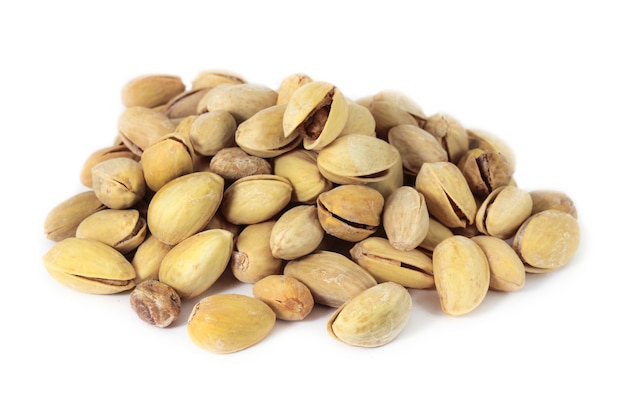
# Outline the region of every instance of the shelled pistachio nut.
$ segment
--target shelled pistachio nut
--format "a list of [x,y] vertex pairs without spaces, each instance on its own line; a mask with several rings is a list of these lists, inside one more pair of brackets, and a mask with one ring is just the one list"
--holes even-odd
[[221,354],[232,353],[243,350],[258,343],[270,334],[275,324],[276,316],[272,309],[261,300],[243,294],[216,294],[205,297],[195,305],[188,319],[187,326],[188,335],[194,344],[208,351]]
[[519,188],[513,185],[506,185],[498,188],[492,191],[482,203],[477,212],[475,225],[481,233],[503,239],[507,239],[513,236],[521,224],[531,215],[532,209],[532,199],[528,191]]
[[169,100],[185,90],[185,85],[179,76],[164,74],[154,74],[137,77],[129,81],[123,86],[121,94],[122,98],[122,102],[125,107],[141,106],[151,108],[167,103]]
[[524,266],[520,258],[510,245],[506,241],[499,238],[485,235],[479,235],[471,238],[474,242],[478,244],[485,254],[489,263],[490,275],[490,282],[489,287],[491,290],[511,292],[519,290],[524,287],[525,283],[526,274]]
[[243,229],[237,237],[231,259],[231,270],[235,278],[242,282],[249,283],[254,283],[264,277],[269,275],[280,274],[283,266],[283,260],[274,256],[271,251],[270,242],[271,232],[276,222],[268,220],[263,222],[247,225]]
[[413,187],[409,186],[401,186],[392,192],[385,200],[382,216],[383,227],[390,244],[395,248],[401,250],[410,250],[416,248],[424,239],[428,233],[429,225],[429,215],[424,196]]
[[350,251],[351,258],[367,271],[379,282],[394,282],[408,288],[422,289],[434,287],[432,258],[419,249],[401,250],[393,247],[386,238],[378,237],[370,237],[355,244]]
[[78,226],[85,218],[94,213],[101,210],[106,209],[106,206],[101,202],[93,191],[84,191],[74,195],[58,204],[49,212],[44,221],[44,232],[47,239],[57,242],[69,237],[74,237]]
[[130,263],[120,252],[101,242],[73,237],[69,237],[55,244],[43,257],[43,262],[46,269],[51,276],[64,285],[78,291],[95,294],[111,294],[118,293],[132,289],[135,285],[134,281],[135,275],[134,269]]
[[192,154],[193,150],[183,134],[179,132],[173,132],[166,135],[153,144],[147,147],[142,154],[141,159],[145,181],[147,186],[153,191],[157,191],[170,181],[176,178],[193,172],[193,159]]
[[278,156],[273,160],[275,174],[283,177],[289,180],[293,188],[291,202],[308,203],[314,203],[318,196],[323,192],[330,190],[333,186],[332,182],[324,177],[320,172],[317,165],[317,152],[303,149],[294,149],[294,150]]
[[314,307],[314,299],[308,287],[295,278],[285,275],[269,275],[254,283],[252,290],[254,296],[267,304],[274,312],[277,318],[282,320],[293,321],[302,320],[308,316]]
[[142,200],[146,192],[146,185],[142,165],[134,159],[122,157],[118,157],[100,162],[92,167],[92,189],[100,201],[108,207],[114,209],[121,209],[130,208]]
[[147,231],[145,220],[136,209],[105,209],[92,214],[83,220],[78,226],[76,232],[76,237],[81,238],[95,240],[105,243],[117,250],[122,254],[126,254],[135,249],[144,241]]
[[412,299],[407,289],[396,283],[389,282],[382,283],[365,290],[338,308],[327,322],[327,331],[335,339],[352,346],[369,347],[378,347],[389,343],[397,337],[409,321],[412,304]]
[[277,220],[271,231],[269,243],[273,256],[280,259],[291,260],[309,254],[318,248],[324,237],[325,232],[320,223],[317,213],[317,209],[315,205],[297,205],[284,212]]

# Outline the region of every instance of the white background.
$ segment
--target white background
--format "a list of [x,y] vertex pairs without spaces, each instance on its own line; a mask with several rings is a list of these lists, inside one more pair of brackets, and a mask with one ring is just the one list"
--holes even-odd
[[[0,5],[0,106],[2,117],[2,281],[0,363],[0,403],[13,416],[59,413],[66,415],[241,415],[260,412],[270,415],[480,415],[487,416],[568,415],[625,416],[624,269],[624,123],[625,103],[624,24],[618,2],[602,1],[450,2],[347,2],[316,0],[307,2],[179,1],[111,2],[26,1]],[[40,259],[52,245],[43,235],[43,220],[53,206],[83,189],[77,177],[86,156],[113,141],[121,109],[120,89],[130,78],[151,73],[175,73],[189,83],[203,69],[225,69],[239,73],[249,81],[277,88],[283,77],[298,71],[336,84],[349,98],[359,98],[386,89],[402,90],[431,114],[443,110],[467,126],[489,130],[508,142],[517,155],[516,182],[524,189],[553,188],[570,194],[578,208],[583,242],[571,263],[556,273],[530,277],[521,292],[506,294],[490,293],[476,311],[457,319],[443,315],[432,292],[412,292],[414,305],[408,326],[391,344],[373,349],[349,347],[330,338],[324,329],[331,310],[317,307],[305,322],[278,323],[268,338],[243,352],[220,356],[198,349],[187,336],[183,317],[170,329],[157,329],[140,321],[130,309],[127,295],[99,296],[77,293],[58,284],[45,272]],[[222,281],[209,291],[250,293],[250,287]]]

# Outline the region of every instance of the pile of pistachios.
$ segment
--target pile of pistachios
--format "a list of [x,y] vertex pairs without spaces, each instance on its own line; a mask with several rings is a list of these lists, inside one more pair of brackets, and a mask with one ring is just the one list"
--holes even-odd
[[[78,178],[86,189],[54,206],[44,222],[45,236],[54,243],[42,260],[50,275],[69,288],[92,294],[128,293],[131,308],[142,321],[165,328],[178,320],[183,302],[195,303],[187,321],[188,335],[195,344],[211,352],[228,353],[248,348],[269,336],[277,320],[305,320],[316,304],[333,309],[326,326],[330,336],[351,346],[374,347],[390,343],[407,326],[412,306],[411,291],[435,290],[444,315],[467,315],[481,304],[489,291],[518,291],[524,287],[527,274],[547,273],[563,267],[574,257],[581,237],[573,199],[557,190],[524,190],[514,180],[516,160],[510,146],[489,132],[467,128],[447,113],[425,114],[421,107],[401,92],[388,90],[360,98],[347,98],[336,85],[301,74],[288,75],[276,88],[250,83],[236,73],[204,70],[188,85],[174,75],[146,75],[130,80],[121,90],[122,107],[115,139],[87,157]],[[210,292],[219,279],[234,279],[252,287],[252,295]]]

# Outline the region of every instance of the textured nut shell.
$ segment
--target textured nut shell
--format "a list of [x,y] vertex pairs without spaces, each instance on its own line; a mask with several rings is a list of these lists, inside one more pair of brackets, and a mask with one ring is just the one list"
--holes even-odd
[[468,224],[474,224],[477,209],[475,200],[464,176],[457,166],[450,162],[424,163],[415,180],[415,188],[424,196],[429,213],[443,224],[451,228],[464,227]]
[[508,162],[501,153],[494,151],[487,151],[476,148],[468,151],[461,157],[457,165],[467,180],[468,184],[474,195],[480,198],[486,198],[494,189],[511,184],[512,179],[512,171]]
[[384,345],[395,339],[408,323],[412,306],[412,299],[407,289],[398,284],[388,282],[379,284],[364,291],[347,302],[335,311],[327,323],[327,331],[333,338],[350,345],[364,347],[376,347]]
[[273,256],[270,245],[270,240],[271,232],[276,222],[274,221],[264,221],[264,222],[247,225],[237,237],[231,260],[231,269],[235,278],[242,282],[249,283],[254,283],[266,276],[280,273],[283,266],[283,261]]
[[275,324],[276,316],[272,309],[262,301],[253,297],[239,294],[216,294],[204,298],[195,305],[188,319],[187,328],[190,339],[199,347],[212,352],[221,354],[237,352],[256,344],[270,334]]
[[287,105],[274,105],[259,111],[238,126],[235,133],[235,141],[237,145],[249,154],[264,158],[271,158],[285,153],[297,147],[301,143],[301,138],[294,134],[287,136],[284,135],[282,125],[283,116]]
[[433,267],[435,284],[443,312],[451,316],[458,316],[466,314],[478,307],[486,295],[489,288],[490,279],[489,264],[486,256],[480,247],[468,237],[457,235],[440,242],[433,252]]
[[270,238],[270,246],[273,257],[290,260],[309,254],[318,248],[324,238],[325,232],[320,223],[318,218],[316,205],[298,205],[286,211],[279,217],[271,231]]
[[481,129],[467,129],[467,131],[470,148],[479,148],[486,151],[489,150],[500,152],[507,160],[512,171],[514,172],[516,167],[516,160],[515,155],[511,147],[501,139],[494,135],[494,134]]
[[78,226],[76,232],[76,237],[100,241],[109,245],[124,254],[126,254],[138,247],[145,239],[147,231],[145,219],[141,217],[139,211],[135,209],[125,209],[121,210],[113,209],[105,209],[92,214],[83,220]]
[[129,158],[122,157],[106,160],[98,163],[92,167],[92,184],[93,190],[99,200],[108,207],[114,209],[123,209],[132,207],[140,201],[144,196],[146,192],[146,185],[143,173],[143,169],[140,162]]
[[531,214],[535,214],[541,211],[552,209],[560,210],[566,212],[576,218],[577,218],[577,210],[572,198],[562,191],[552,190],[534,190],[529,192],[533,202],[533,208]]
[[229,112],[222,110],[216,110],[197,116],[189,126],[189,139],[194,151],[203,156],[212,156],[222,149],[234,146],[235,142],[235,133],[237,126],[235,119]]
[[75,236],[76,229],[82,220],[96,212],[107,208],[98,198],[93,191],[84,191],[73,196],[65,200],[58,204],[49,212],[44,221],[44,232],[47,239],[58,242],[66,238]]
[[217,210],[222,200],[224,183],[222,178],[216,174],[208,172],[195,172],[177,178],[169,182],[155,193],[148,207],[147,221],[150,232],[163,242],[172,245],[176,244],[202,229],[213,216]]
[[458,120],[446,114],[438,113],[428,117],[424,125],[424,129],[430,133],[440,142],[447,153],[449,161],[456,164],[460,159],[469,149],[469,138],[466,130]]
[[140,106],[151,108],[167,103],[169,100],[185,90],[185,86],[180,77],[172,75],[158,74],[142,76],[132,79],[123,86],[121,94],[122,98],[122,102],[125,107]]
[[389,176],[390,169],[400,158],[398,150],[387,142],[375,137],[359,134],[350,134],[336,139],[320,151],[317,160],[318,167],[323,176],[336,184],[354,184],[381,181]]
[[254,283],[252,290],[254,296],[267,304],[274,312],[277,318],[282,320],[293,321],[302,320],[308,316],[314,307],[314,299],[308,287],[298,280],[292,277],[284,275],[269,275]]
[[398,188],[404,185],[404,181],[405,177],[401,159],[399,159],[389,168],[389,175],[385,176],[387,177],[381,181],[367,183],[366,185],[380,192],[383,197],[386,198],[394,191]]
[[531,267],[529,272],[545,272],[563,267],[571,260],[578,248],[580,241],[580,229],[577,219],[564,211],[553,209],[542,211],[531,216],[522,224],[514,237],[512,245],[515,250],[527,267]]
[[400,250],[393,247],[388,240],[380,237],[369,237],[354,245],[350,250],[350,254],[353,260],[367,271],[379,282],[394,282],[408,288],[424,289],[434,287],[432,257],[417,249],[407,250]]
[[195,78],[193,79],[191,89],[201,89],[212,88],[221,84],[242,84],[246,82],[244,78],[238,74],[230,71],[218,70],[204,70],[197,74]]
[[493,290],[510,292],[511,291],[516,291],[524,287],[526,272],[523,263],[517,254],[507,242],[501,239],[491,236],[481,235],[470,238],[479,245],[487,257],[489,263],[490,273],[490,284],[489,288]]
[[213,285],[225,270],[228,265],[233,250],[233,234],[220,228],[200,232],[185,239],[171,248],[163,258],[159,270],[159,280],[175,289],[182,299],[192,298],[201,294]]
[[272,166],[266,159],[256,156],[250,155],[238,147],[230,147],[221,149],[211,158],[209,166],[210,171],[216,173],[221,176],[227,181],[235,181],[241,178],[251,175],[263,175],[272,174]]
[[367,102],[368,107],[376,122],[376,136],[382,139],[387,139],[389,130],[395,126],[405,124],[411,124],[417,126],[422,124],[426,117],[421,107],[405,94],[398,91],[388,90],[383,90],[374,95],[369,98],[360,100],[359,102]]
[[347,104],[348,117],[342,130],[339,134],[338,137],[354,133],[367,135],[370,136],[376,136],[376,123],[374,118],[368,108],[358,103],[348,99]]
[[184,135],[179,132],[173,132],[165,136],[155,143],[146,148],[142,154],[141,159],[146,185],[153,191],[157,191],[171,180],[193,172],[193,164],[192,151],[190,147],[186,142]]
[[277,103],[278,105],[287,104],[294,92],[304,85],[313,81],[311,77],[305,74],[300,73],[297,73],[286,76],[281,82],[278,89],[277,94],[278,92]]
[[424,239],[420,244],[419,247],[428,251],[432,252],[437,245],[442,241],[449,237],[453,236],[454,234],[449,228],[438,221],[431,217],[430,216],[429,221],[428,231]]
[[135,271],[129,261],[115,249],[101,242],[73,237],[69,237],[55,244],[43,257],[44,266],[50,275],[62,284],[78,291],[96,294],[110,294],[122,292],[134,288]]
[[181,312],[182,303],[180,297],[173,288],[157,280],[151,279],[138,284],[131,292],[129,298],[131,307],[142,321],[161,328],[168,327],[177,319]]
[[412,175],[417,175],[422,165],[427,162],[443,162],[448,161],[448,156],[446,151],[438,140],[431,134],[418,126],[411,124],[403,124],[392,127],[388,133],[388,140],[390,144],[397,148],[401,156],[402,163],[405,173]]
[[367,271],[350,259],[336,252],[324,251],[317,251],[313,253],[289,262],[285,265],[284,274],[295,278],[302,282],[310,289],[316,303],[332,307],[338,307],[351,298],[368,288],[376,285],[376,281]]
[[115,158],[124,157],[139,160],[139,156],[130,151],[124,144],[117,144],[111,146],[99,149],[91,154],[85,161],[80,173],[80,182],[87,187],[92,188],[92,175],[91,170],[93,166],[102,161]]
[[176,126],[166,114],[157,110],[139,106],[127,107],[118,118],[118,131],[125,146],[132,152],[140,156],[144,149],[154,143],[167,134],[173,132]]
[[160,266],[162,260],[172,247],[172,245],[165,244],[153,235],[149,235],[137,248],[131,262],[136,272],[135,283],[138,284],[144,281],[152,279],[158,279],[158,273]]
[[497,188],[491,192],[478,209],[476,216],[476,228],[482,233],[503,239],[507,239],[513,236],[519,227],[532,213],[532,198],[528,192],[512,185]]
[[198,115],[202,112],[199,109],[199,104],[205,95],[208,93],[209,89],[205,88],[198,89],[187,90],[172,98],[165,106],[165,115],[169,118],[173,120],[185,118],[194,115]]
[[292,185],[293,189],[291,201],[303,203],[313,203],[321,193],[330,190],[333,184],[321,174],[317,166],[317,152],[303,149],[295,149],[279,156],[274,159],[274,173],[288,179]]
[[243,84],[221,84],[209,90],[206,94],[206,109],[210,112],[216,110],[224,110],[230,112],[238,124],[248,119],[261,110],[267,108],[276,104],[277,96],[277,92],[267,87],[259,85],[245,83]]
[[424,239],[428,233],[429,225],[429,215],[423,195],[417,191],[414,187],[406,186],[402,186],[397,189],[386,198],[382,216],[383,226],[390,244],[395,248],[401,250],[410,250],[416,248]]
[[221,212],[228,221],[234,224],[250,224],[259,223],[268,220],[281,211],[290,202],[293,189],[288,180],[278,175],[252,175],[240,179],[234,182],[225,190],[221,207]]

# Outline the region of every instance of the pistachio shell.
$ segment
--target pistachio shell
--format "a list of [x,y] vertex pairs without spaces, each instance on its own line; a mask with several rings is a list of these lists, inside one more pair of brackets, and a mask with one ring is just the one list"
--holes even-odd
[[449,161],[456,164],[460,159],[469,149],[469,138],[466,130],[459,121],[449,115],[441,113],[437,113],[427,118],[424,129],[430,133],[440,142],[447,153]]
[[90,215],[98,211],[105,209],[106,207],[98,198],[92,190],[79,193],[63,201],[56,206],[49,212],[44,221],[44,231],[46,238],[57,242],[69,237],[74,237],[77,228],[81,221]]
[[157,141],[165,135],[174,131],[176,126],[167,115],[157,110],[140,106],[133,106],[125,109],[119,117],[118,122],[118,130],[122,141],[127,148],[136,155],[140,156],[144,149]]
[[467,129],[468,138],[470,149],[475,148],[479,148],[488,151],[495,151],[500,153],[504,156],[513,172],[515,172],[516,162],[515,154],[509,145],[492,133],[481,129]]
[[73,237],[69,237],[55,244],[43,257],[44,266],[50,275],[62,284],[78,291],[95,294],[110,294],[122,292],[134,288],[135,272],[131,264],[120,252],[101,242]]
[[210,112],[204,113],[196,117],[191,124],[189,130],[189,139],[194,151],[203,156],[212,156],[222,149],[234,146],[235,142],[235,134],[237,127],[234,117],[228,112],[224,110],[215,110]]
[[195,78],[193,79],[191,87],[193,89],[199,89],[212,88],[221,84],[242,84],[246,82],[244,78],[240,75],[230,71],[218,70],[204,70],[197,74]]
[[391,128],[388,133],[388,140],[390,144],[397,148],[400,154],[404,171],[408,174],[413,175],[417,175],[422,165],[427,162],[443,162],[448,161],[448,156],[446,151],[438,140],[430,133],[416,125],[410,124],[401,124]]
[[277,96],[277,92],[267,87],[259,85],[245,83],[243,84],[221,84],[209,90],[206,94],[206,107],[207,111],[224,110],[230,112],[238,124],[248,119],[261,110],[276,104]]
[[382,220],[384,229],[390,244],[395,248],[401,250],[410,250],[416,248],[425,238],[429,228],[429,215],[424,196],[413,187],[407,186],[402,186],[397,189],[386,198],[383,210]]
[[419,247],[428,251],[432,252],[437,245],[442,241],[449,237],[453,236],[454,234],[449,228],[430,216],[429,221],[428,231],[424,239],[420,244]]
[[339,137],[354,133],[362,134],[370,136],[376,136],[376,121],[368,108],[352,100],[347,100],[347,106],[348,116],[345,124],[342,130],[338,136]]
[[284,275],[269,275],[254,283],[252,290],[254,296],[267,304],[274,312],[277,318],[282,320],[293,321],[302,320],[308,316],[314,307],[314,299],[308,287],[298,280],[292,277]]
[[272,254],[270,243],[271,232],[276,222],[274,221],[264,221],[264,222],[247,225],[237,237],[234,250],[231,259],[231,269],[235,278],[242,282],[249,283],[254,283],[266,276],[280,273],[283,266],[283,261]]
[[509,185],[500,187],[491,192],[478,209],[476,216],[476,227],[481,233],[505,239],[512,237],[516,232],[519,227],[532,213],[532,199],[529,193],[513,185]]
[[568,213],[577,219],[577,210],[572,198],[562,191],[552,190],[534,190],[529,192],[533,203],[532,214],[535,214],[541,211],[552,209],[560,210]]
[[91,154],[85,161],[80,173],[80,182],[87,187],[92,188],[92,174],[91,170],[93,166],[102,161],[115,158],[124,157],[134,159],[138,161],[140,157],[132,152],[123,144],[119,144],[99,149]]
[[185,91],[174,97],[165,105],[165,115],[169,118],[173,120],[185,118],[192,115],[198,115],[202,112],[198,110],[200,102],[210,89],[206,88],[199,88]]
[[519,290],[524,287],[526,274],[524,266],[520,258],[510,245],[505,241],[499,238],[484,235],[480,235],[471,238],[474,242],[478,244],[485,254],[489,263],[490,273],[490,283],[489,288],[493,290],[510,292]]
[[374,95],[366,100],[364,99],[360,102],[367,102],[368,107],[376,122],[376,136],[382,139],[387,139],[389,130],[395,126],[405,124],[411,124],[417,126],[422,125],[426,117],[421,107],[405,94],[398,91],[388,90],[383,90]]
[[479,198],[484,199],[495,189],[510,184],[512,180],[512,176],[513,172],[508,162],[501,153],[494,151],[486,151],[479,148],[475,148],[468,151],[462,156],[457,165],[465,177],[473,194]]
[[273,159],[274,166],[274,173],[289,180],[293,188],[291,202],[308,203],[314,203],[320,194],[331,189],[333,185],[330,180],[326,179],[320,172],[317,165],[317,152],[303,149],[294,149]]
[[92,214],[83,220],[78,226],[76,230],[76,237],[81,238],[95,240],[105,243],[117,250],[122,254],[126,254],[138,247],[144,240],[147,232],[145,219],[141,217],[139,211],[135,209],[125,209],[121,210],[113,209],[105,209]]
[[146,192],[146,185],[141,164],[137,161],[133,159],[122,157],[102,161],[92,167],[92,178],[93,190],[100,201],[108,207],[114,209],[123,209],[132,207],[140,201],[144,196]]
[[287,104],[294,92],[304,85],[313,81],[311,77],[305,74],[299,73],[294,73],[284,78],[281,82],[277,92],[278,93],[277,102],[278,105]]
[[336,310],[327,323],[327,330],[333,338],[350,345],[364,347],[376,347],[384,345],[395,339],[408,323],[412,306],[412,300],[408,290],[400,285],[390,282],[379,284],[363,291]]
[[193,172],[193,164],[192,151],[183,134],[179,132],[173,132],[166,135],[153,144],[146,148],[142,154],[141,159],[145,181],[147,186],[153,191],[157,191],[166,184],[172,180],[181,176]]
[[298,205],[286,211],[279,217],[271,231],[269,243],[273,256],[280,259],[291,260],[309,254],[318,248],[324,237],[325,232],[322,227],[318,218],[316,205]]
[[155,235],[149,235],[144,240],[137,248],[132,258],[131,263],[136,272],[135,283],[138,284],[144,281],[155,279],[158,279],[158,274],[162,259],[169,251],[174,246],[163,243]]
[[167,103],[169,100],[185,90],[185,86],[180,77],[172,75],[161,74],[141,76],[133,79],[126,83],[122,89],[122,102],[125,107],[141,106],[151,108]]
[[268,305],[256,298],[240,294],[216,294],[204,298],[195,305],[189,317],[187,325],[188,334],[193,343],[201,348],[214,353],[224,354],[237,352],[256,344],[269,335],[275,325],[276,315]]

